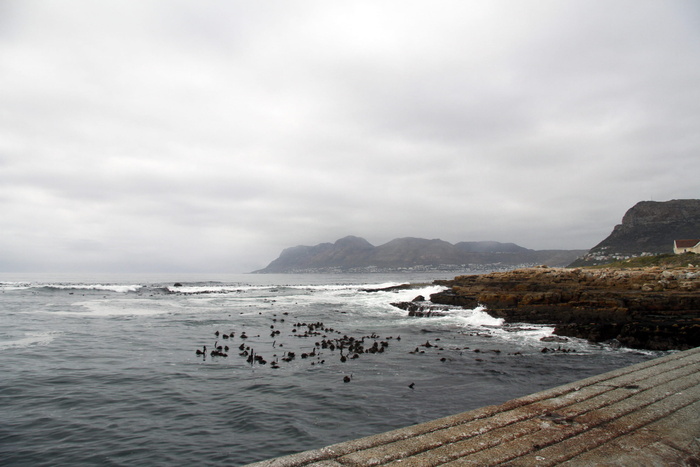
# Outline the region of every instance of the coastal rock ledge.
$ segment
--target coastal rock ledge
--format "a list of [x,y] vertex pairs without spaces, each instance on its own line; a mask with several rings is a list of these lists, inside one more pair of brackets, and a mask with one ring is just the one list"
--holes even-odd
[[445,291],[430,295],[431,303],[472,308],[482,304],[490,315],[513,322],[554,325],[556,335],[583,338],[597,342],[615,339],[622,345],[633,348],[657,350],[687,349],[700,346],[700,268],[690,266],[685,268],[594,269],[537,267],[478,275],[459,276],[451,280],[434,282],[449,287]]

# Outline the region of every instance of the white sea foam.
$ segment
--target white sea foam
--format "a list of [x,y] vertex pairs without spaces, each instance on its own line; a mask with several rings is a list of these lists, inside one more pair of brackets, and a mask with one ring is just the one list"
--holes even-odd
[[443,286],[432,285],[417,289],[410,289],[400,290],[393,292],[383,292],[388,294],[392,297],[396,297],[391,301],[408,301],[412,300],[418,296],[418,295],[422,295],[426,300],[430,300],[430,295],[437,293],[444,290],[446,288]]
[[192,294],[220,294],[237,293],[254,288],[259,288],[261,287],[229,286],[216,286],[209,285],[205,286],[169,286],[165,288],[171,293]]
[[398,286],[405,283],[400,282],[385,282],[381,283],[348,284],[313,284],[291,285],[280,285],[279,287],[302,290],[311,290],[323,292],[324,291],[343,291],[341,290],[354,291],[368,289],[372,290]]
[[21,290],[27,289],[31,287],[31,284],[26,282],[10,282],[6,281],[4,282],[0,282],[0,291]]
[[295,293],[290,295],[280,294],[273,297],[275,301],[281,304],[295,304],[301,306],[324,304],[341,308],[352,306],[353,310],[371,316],[379,316],[394,313],[404,316],[406,312],[391,305],[392,302],[410,301],[420,294],[429,299],[429,295],[444,289],[444,287],[438,286],[392,291],[363,292],[359,290],[370,289],[376,289],[399,285],[401,283],[386,283],[374,285],[340,285],[318,286],[301,286],[297,289],[308,293]]
[[58,289],[73,290],[87,290],[108,291],[120,293],[136,292],[144,286],[140,285],[114,285],[92,284],[48,284],[46,287]]
[[488,326],[492,327],[497,326],[502,326],[505,321],[501,318],[497,318],[493,317],[486,312],[484,307],[481,306],[471,310],[465,309],[455,310],[454,313],[455,319],[459,320],[463,325],[471,327]]
[[506,331],[512,334],[516,334],[525,338],[532,339],[539,341],[543,338],[548,337],[554,337],[554,326],[540,325],[525,324],[521,327],[509,328],[505,328]]
[[182,309],[182,304],[172,301],[156,301],[145,299],[113,299],[111,300],[93,300],[74,303],[73,306],[80,307],[86,311],[69,311],[53,312],[57,314],[91,316],[124,316],[147,315],[154,315],[172,313]]
[[390,313],[394,313],[398,315],[406,315],[406,311],[391,305],[391,303],[412,301],[418,296],[423,296],[426,300],[430,300],[430,295],[444,290],[443,286],[425,286],[427,287],[406,289],[391,291],[384,291],[359,294],[353,297],[353,301],[362,303],[368,310],[377,314]]
[[54,332],[29,332],[20,337],[16,336],[7,336],[7,339],[3,338],[0,338],[0,350],[21,348],[39,345],[47,345],[52,341],[53,341],[58,333]]
[[553,326],[527,324],[519,325],[512,325],[506,324],[504,319],[494,317],[488,314],[485,307],[480,306],[472,310],[463,310],[457,313],[458,318],[466,328],[472,329],[478,331],[481,329],[496,337],[506,340],[516,341],[526,344],[534,344],[539,345],[542,338],[553,336],[554,328]]
[[[496,330],[504,325],[504,319],[493,317],[486,312],[484,307],[479,306],[473,309],[451,308],[436,310],[431,316],[419,317],[407,317],[408,322],[415,321],[424,324],[436,324],[453,327],[462,328],[478,331],[483,329]],[[398,309],[403,315],[406,311]]]

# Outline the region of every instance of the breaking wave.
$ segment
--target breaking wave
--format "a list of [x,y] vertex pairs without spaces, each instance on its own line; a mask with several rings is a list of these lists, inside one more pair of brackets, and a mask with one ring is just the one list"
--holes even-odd
[[37,291],[43,291],[47,292],[67,290],[72,292],[79,291],[91,292],[93,291],[104,292],[125,293],[136,292],[145,287],[141,285],[93,284],[71,284],[49,283],[42,283],[10,282],[0,282],[0,291],[8,291],[33,289]]

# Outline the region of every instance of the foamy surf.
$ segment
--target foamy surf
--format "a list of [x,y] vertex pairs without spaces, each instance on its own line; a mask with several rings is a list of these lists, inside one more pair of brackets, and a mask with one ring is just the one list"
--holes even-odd
[[501,318],[497,318],[493,317],[486,312],[484,307],[480,307],[470,310],[465,309],[455,310],[455,318],[465,326],[473,327],[477,327],[490,326],[488,327],[502,326],[505,321]]
[[[419,323],[424,326],[459,329],[461,334],[469,334],[487,336],[516,344],[530,347],[534,346],[541,347],[546,344],[541,340],[554,337],[554,326],[511,323],[506,323],[504,319],[491,316],[482,305],[473,309],[451,308],[447,307],[439,310],[435,310],[433,316],[413,317],[406,317],[404,323]],[[568,342],[573,343],[576,339],[564,339],[559,343]],[[585,342],[581,341],[578,347],[585,348]],[[407,313],[402,310],[396,309],[401,313]]]
[[84,284],[51,284],[45,286],[49,288],[68,290],[76,290],[99,291],[106,291],[120,293],[136,292],[144,286],[138,285],[122,285]]
[[247,290],[253,289],[253,287],[242,287],[220,286],[173,286],[175,285],[166,287],[166,290],[171,293],[175,293],[187,295],[210,294],[224,294],[241,293]]
[[169,301],[155,301],[144,299],[134,299],[128,300],[115,299],[111,300],[98,300],[77,302],[72,305],[79,307],[85,311],[58,311],[53,313],[57,314],[70,315],[103,317],[120,316],[146,316],[173,313],[182,309],[182,305],[178,303]]
[[47,345],[54,340],[57,333],[51,332],[27,332],[22,337],[10,336],[3,336],[0,340],[0,350],[23,348],[34,346],[40,346]]
[[23,290],[30,288],[31,284],[24,282],[0,282],[0,291]]
[[106,284],[85,284],[73,283],[69,284],[61,283],[17,283],[5,282],[0,284],[0,290],[20,290],[31,289],[39,291],[43,290],[48,291],[67,291],[75,293],[84,292],[106,292],[123,293],[138,292],[145,286],[133,284],[128,285]]

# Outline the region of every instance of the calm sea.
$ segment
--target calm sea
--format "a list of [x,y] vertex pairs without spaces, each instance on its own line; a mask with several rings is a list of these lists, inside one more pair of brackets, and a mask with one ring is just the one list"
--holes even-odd
[[[443,317],[415,318],[389,304],[440,291],[433,285],[395,292],[367,292],[362,290],[406,283],[420,283],[454,276],[433,274],[170,276],[132,276],[76,277],[3,274],[0,279],[0,465],[239,465],[394,429],[510,399],[661,355],[572,340],[560,343],[542,342],[553,330],[546,326],[506,325],[480,310],[447,310]],[[210,355],[218,346],[226,356]]]

